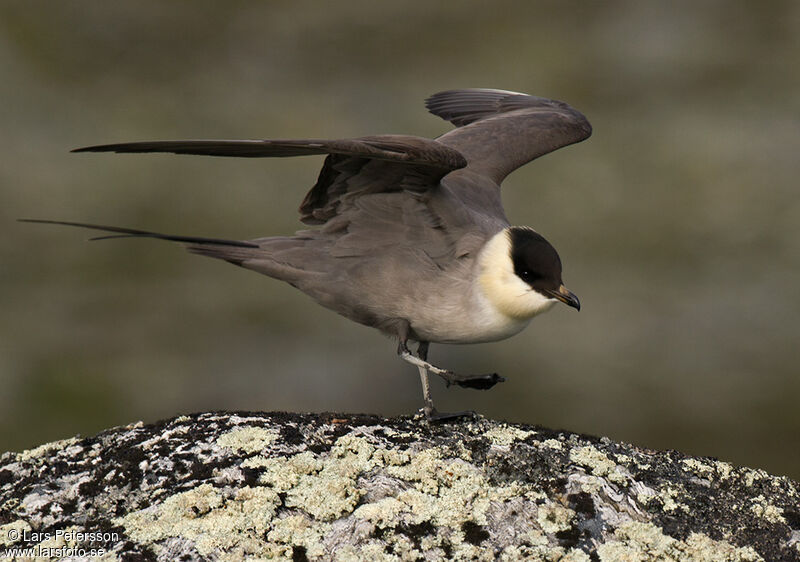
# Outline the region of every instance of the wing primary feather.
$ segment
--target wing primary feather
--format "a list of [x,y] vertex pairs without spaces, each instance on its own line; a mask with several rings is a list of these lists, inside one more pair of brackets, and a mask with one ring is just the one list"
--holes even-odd
[[198,140],[148,141],[90,146],[74,149],[74,153],[93,152],[139,153],[167,153],[232,157],[287,157],[326,154],[336,154],[405,163],[411,165],[431,167],[448,171],[464,167],[467,163],[458,152],[431,139],[406,135],[376,135],[362,138],[325,140],[320,139],[262,140]]
[[140,153],[167,153],[197,155],[235,157],[287,157],[320,154],[326,154],[325,141],[312,140],[177,140],[175,141],[147,141],[98,145],[72,149],[72,153],[95,152]]

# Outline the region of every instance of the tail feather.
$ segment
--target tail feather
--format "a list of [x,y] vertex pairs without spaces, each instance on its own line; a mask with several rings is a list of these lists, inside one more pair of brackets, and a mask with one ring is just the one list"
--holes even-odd
[[292,283],[307,273],[281,259],[276,260],[274,254],[297,248],[299,241],[290,237],[281,237],[265,238],[254,241],[233,240],[202,237],[172,235],[128,228],[75,222],[34,219],[17,219],[21,222],[64,225],[85,228],[114,233],[106,235],[94,237],[89,240],[97,240],[127,237],[136,237],[153,238],[183,243],[189,252],[226,261],[266,275]]
[[260,258],[264,259],[269,257],[262,248],[256,245],[240,246],[235,246],[205,243],[201,244],[191,243],[193,244],[187,244],[186,248],[190,253],[224,260],[235,265],[244,266],[246,261]]
[[247,241],[199,237],[172,235],[129,228],[85,223],[36,219],[17,219],[22,222],[64,225],[116,233],[118,234],[93,237],[89,240],[100,240],[116,238],[135,237],[139,237],[154,238],[191,244],[204,245],[211,245],[246,248],[259,248],[259,245]]

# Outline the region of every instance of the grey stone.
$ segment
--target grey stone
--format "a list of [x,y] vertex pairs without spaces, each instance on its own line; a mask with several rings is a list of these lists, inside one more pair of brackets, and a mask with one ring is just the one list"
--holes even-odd
[[20,549],[31,548],[30,554],[74,560],[237,560],[254,559],[319,560],[706,560],[711,561],[800,560],[800,485],[792,480],[710,459],[645,449],[599,438],[478,418],[431,425],[420,419],[338,414],[305,415],[280,413],[207,413],[111,429],[93,437],[70,439],[0,456],[0,553],[23,558]]

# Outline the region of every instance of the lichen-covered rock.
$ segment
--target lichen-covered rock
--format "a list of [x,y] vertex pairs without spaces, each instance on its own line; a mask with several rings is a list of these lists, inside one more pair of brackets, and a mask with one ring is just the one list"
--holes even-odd
[[87,439],[71,439],[0,457],[0,556],[114,560],[236,560],[273,558],[292,560],[564,560],[704,560],[711,561],[800,560],[800,487],[795,481],[709,459],[641,449],[603,439],[481,419],[431,425],[417,418],[384,419],[372,416],[208,413],[112,429]]

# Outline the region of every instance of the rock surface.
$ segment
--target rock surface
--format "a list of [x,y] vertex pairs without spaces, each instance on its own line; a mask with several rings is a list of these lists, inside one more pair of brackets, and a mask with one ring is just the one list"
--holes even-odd
[[86,439],[74,438],[0,456],[0,556],[38,555],[47,558],[110,560],[234,560],[274,558],[292,560],[520,560],[800,560],[800,485],[788,479],[710,459],[642,449],[604,439],[482,419],[430,425],[419,419],[336,414],[310,415],[276,413],[203,413],[147,425],[140,423],[112,429]]

